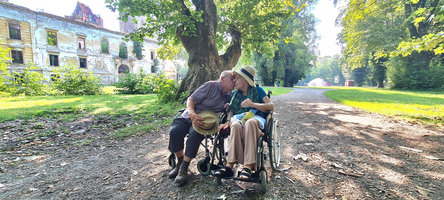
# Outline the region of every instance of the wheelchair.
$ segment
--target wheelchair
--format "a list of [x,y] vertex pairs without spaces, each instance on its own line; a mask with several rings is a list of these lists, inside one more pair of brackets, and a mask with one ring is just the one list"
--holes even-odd
[[[272,171],[277,170],[280,164],[281,148],[281,133],[279,120],[273,117],[273,111],[266,114],[266,122],[263,130],[261,130],[265,135],[258,137],[257,152],[257,170],[251,175],[251,179],[246,180],[235,177],[220,178],[216,177],[216,181],[219,186],[222,182],[222,179],[230,179],[248,182],[261,183],[261,192],[265,193],[268,181],[267,172],[265,168],[265,164],[268,157]],[[205,149],[205,158],[200,160],[197,165],[199,172],[204,176],[210,175],[211,170],[215,170],[224,167],[227,162],[226,157],[228,153],[225,148],[225,140],[230,134],[225,132],[223,133],[216,133],[215,135],[205,136],[205,143],[200,143]],[[171,169],[175,168],[176,164],[176,159],[173,152],[168,158],[168,162]],[[223,113],[220,119],[220,124],[225,123],[227,119],[227,113]],[[208,139],[213,140],[213,151],[210,151],[210,147],[208,145]],[[175,118],[184,112],[185,109],[181,109]],[[269,90],[267,96],[270,98],[272,92]],[[268,152],[266,148],[266,147],[268,147]]]

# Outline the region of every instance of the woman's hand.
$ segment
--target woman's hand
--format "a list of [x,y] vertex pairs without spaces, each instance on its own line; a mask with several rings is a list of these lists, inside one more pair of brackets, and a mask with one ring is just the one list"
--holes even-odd
[[244,109],[245,108],[249,106],[253,108],[256,108],[256,103],[255,103],[248,98],[244,100],[241,105]]
[[230,122],[227,122],[223,124],[220,124],[218,128],[218,132],[220,132],[222,130],[226,129],[230,127]]

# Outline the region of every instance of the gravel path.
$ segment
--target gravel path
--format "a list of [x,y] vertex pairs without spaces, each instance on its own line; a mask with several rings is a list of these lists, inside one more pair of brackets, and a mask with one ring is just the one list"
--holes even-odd
[[[131,137],[122,141],[103,137],[103,133],[92,131],[55,136],[45,139],[54,143],[36,141],[29,143],[18,143],[12,139],[18,135],[30,135],[26,128],[18,129],[17,124],[24,126],[34,126],[43,119],[38,119],[32,122],[17,121],[0,124],[2,135],[0,139],[0,199],[444,199],[444,130],[429,126],[412,124],[375,114],[370,114],[351,107],[338,104],[323,95],[326,90],[305,88],[292,90],[289,94],[271,97],[276,109],[275,116],[282,124],[282,150],[281,171],[272,172],[268,166],[269,183],[265,194],[259,193],[260,185],[229,180],[223,182],[220,186],[216,185],[214,178],[201,176],[195,167],[198,159],[193,160],[190,171],[191,175],[187,185],[179,187],[166,176],[169,170],[167,162],[168,127],[140,136]],[[48,122],[41,128],[56,129],[60,124]],[[197,158],[204,158],[204,151],[202,147]],[[86,141],[87,138],[94,138],[80,146],[78,141]],[[80,119],[77,123],[87,123],[85,119]],[[76,136],[75,143],[71,137]]]

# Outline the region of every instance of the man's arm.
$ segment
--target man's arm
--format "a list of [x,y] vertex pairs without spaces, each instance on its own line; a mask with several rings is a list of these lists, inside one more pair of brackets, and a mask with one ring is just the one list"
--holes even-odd
[[202,126],[203,125],[202,121],[204,120],[200,116],[195,113],[195,107],[197,103],[191,98],[193,97],[189,97],[187,101],[187,106],[188,114],[189,116],[192,121],[192,123],[198,126]]

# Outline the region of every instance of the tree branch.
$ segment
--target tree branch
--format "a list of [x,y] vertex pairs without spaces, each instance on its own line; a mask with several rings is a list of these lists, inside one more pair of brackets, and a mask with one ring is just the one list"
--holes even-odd
[[230,69],[234,68],[238,61],[241,55],[241,46],[242,42],[241,35],[240,31],[237,28],[233,27],[232,28],[231,34],[232,38],[230,45],[225,53],[221,57],[224,61],[226,64],[228,69]]

